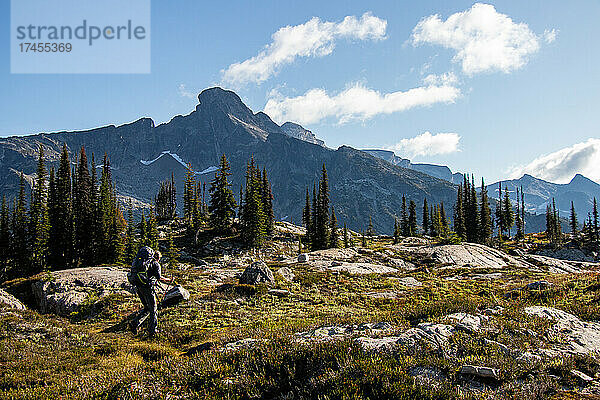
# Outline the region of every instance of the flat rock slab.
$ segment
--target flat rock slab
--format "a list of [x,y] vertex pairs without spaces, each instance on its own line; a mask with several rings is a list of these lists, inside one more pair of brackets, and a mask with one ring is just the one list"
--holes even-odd
[[526,254],[522,257],[528,262],[539,267],[544,267],[551,273],[561,274],[570,273],[578,273],[585,272],[586,269],[592,267],[598,267],[598,263],[591,263],[575,261],[563,260],[541,255]]
[[90,268],[81,268],[51,272],[32,284],[32,290],[38,304],[41,313],[53,313],[64,316],[68,316],[73,312],[78,311],[82,304],[86,303],[91,296],[100,298],[115,293],[135,293],[134,289],[127,279],[128,269],[116,267],[94,267]]
[[395,352],[401,350],[405,350],[412,355],[418,354],[424,348],[432,349],[439,353],[445,354],[449,338],[454,334],[455,330],[452,326],[443,324],[421,323],[417,327],[409,329],[397,336],[391,336],[380,338],[361,337],[356,340],[366,351],[389,352]]
[[299,341],[317,341],[343,338],[359,334],[380,333],[388,330],[393,327],[387,322],[378,322],[376,323],[368,323],[349,325],[341,325],[325,326],[303,332],[296,333],[295,336]]
[[353,248],[334,248],[328,249],[315,251],[308,253],[310,261],[315,260],[315,261],[322,260],[347,260],[357,256],[359,253]]
[[396,299],[401,295],[397,292],[370,292],[365,294],[368,297],[376,299]]
[[481,366],[467,365],[463,365],[460,370],[460,374],[466,374],[484,378],[499,379],[499,372],[497,369]]
[[396,273],[399,269],[383,265],[367,263],[357,263],[337,262],[333,264],[326,262],[316,262],[312,264],[316,269],[342,272],[346,272],[353,275],[380,274]]
[[23,310],[27,307],[19,300],[12,295],[8,293],[2,289],[0,289],[0,304],[2,304],[14,309],[19,309]]
[[562,353],[573,354],[584,354],[600,352],[600,323],[582,321],[576,316],[559,309],[549,307],[537,306],[528,307],[524,310],[526,314],[555,321],[557,323],[551,328],[557,339],[552,342],[552,350],[558,351]]

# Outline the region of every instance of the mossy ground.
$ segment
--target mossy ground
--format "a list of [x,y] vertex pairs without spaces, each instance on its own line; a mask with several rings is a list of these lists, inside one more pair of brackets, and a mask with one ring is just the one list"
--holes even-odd
[[[488,340],[504,343],[515,349],[534,351],[545,346],[544,335],[552,325],[547,321],[528,317],[521,310],[528,305],[547,305],[568,311],[585,320],[600,320],[600,280],[595,272],[573,275],[548,275],[515,268],[503,271],[503,278],[490,280],[472,279],[473,275],[499,271],[464,269],[435,269],[425,260],[414,260],[421,269],[408,273],[355,276],[343,273],[318,272],[302,265],[291,266],[297,278],[292,284],[278,278],[275,287],[290,290],[290,296],[278,297],[268,294],[266,288],[232,285],[218,289],[208,284],[209,275],[202,270],[179,268],[169,271],[192,295],[190,301],[159,312],[160,334],[156,340],[127,332],[103,333],[105,329],[140,307],[138,298],[112,295],[90,304],[69,318],[41,315],[34,311],[0,311],[0,398],[130,399],[141,398],[256,399],[260,398],[371,399],[516,398],[585,398],[570,389],[577,385],[569,370],[577,369],[591,376],[600,373],[600,363],[592,356],[564,357],[533,363],[518,362]],[[416,356],[366,353],[351,338],[324,343],[302,344],[293,339],[294,333],[324,325],[387,321],[399,332],[421,322],[436,321],[453,312],[472,312],[495,306],[505,307],[504,313],[494,319],[494,330],[479,334],[457,333],[450,340],[458,350],[455,357],[445,358],[432,351],[424,351]],[[457,372],[464,363],[498,368],[501,372],[500,382],[467,381]],[[446,377],[442,382],[421,385],[409,374],[414,367],[434,367]],[[543,292],[521,292],[512,298],[504,297],[507,292],[540,278],[555,283],[550,290]],[[244,338],[266,339],[252,347],[235,352],[221,351],[223,344]],[[423,287],[405,288],[395,277],[412,276],[423,283]],[[206,342],[213,342],[212,349],[185,356],[186,351]],[[368,296],[369,292],[397,292],[397,299],[379,299]],[[12,282],[13,291],[24,290],[26,283]],[[372,248],[389,248],[386,243],[375,243]],[[274,262],[269,264],[274,271],[281,265]],[[461,279],[447,280],[450,275]]]

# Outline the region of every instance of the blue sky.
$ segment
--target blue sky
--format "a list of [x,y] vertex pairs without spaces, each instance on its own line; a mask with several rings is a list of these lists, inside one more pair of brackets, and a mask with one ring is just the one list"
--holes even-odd
[[[600,34],[600,1],[487,1],[492,7],[465,1],[305,1],[299,2],[267,1],[255,2],[153,1],[151,16],[151,74],[10,74],[10,3],[2,0],[0,6],[5,35],[0,35],[0,52],[5,55],[0,66],[0,136],[90,128],[110,124],[122,124],[147,115],[159,123],[194,110],[197,92],[216,85],[234,89],[255,112],[267,108],[278,118],[295,117],[333,148],[345,144],[358,148],[389,148],[414,161],[449,165],[453,171],[472,172],[490,182],[526,172],[557,182],[567,182],[577,171],[600,181],[600,141],[597,128],[600,124],[600,56],[596,42]],[[314,16],[320,19],[312,22],[323,42],[312,47],[305,37],[281,34],[279,42],[272,36],[283,27],[305,26]],[[261,78],[230,66],[258,56],[250,67],[260,70]],[[478,33],[481,28],[489,43],[472,42],[466,36]],[[271,55],[274,40],[285,62]],[[501,45],[508,40],[508,50]]]

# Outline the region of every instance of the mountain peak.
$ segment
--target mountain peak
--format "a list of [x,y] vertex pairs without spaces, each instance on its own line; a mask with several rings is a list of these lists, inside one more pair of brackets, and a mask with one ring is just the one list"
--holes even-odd
[[292,122],[285,122],[281,127],[282,131],[288,136],[311,143],[319,145],[324,147],[324,141],[317,138],[313,132],[304,128],[300,125]]
[[220,87],[213,87],[205,89],[198,95],[198,99],[200,103],[213,103],[217,102],[222,103],[239,104],[243,104],[241,99],[234,91],[224,89]]

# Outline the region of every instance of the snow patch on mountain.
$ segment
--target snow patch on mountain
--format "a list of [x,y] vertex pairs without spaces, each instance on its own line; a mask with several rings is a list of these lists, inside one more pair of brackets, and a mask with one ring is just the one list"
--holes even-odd
[[159,156],[152,160],[140,160],[140,162],[144,165],[150,165],[165,155],[169,155],[178,162],[185,168],[187,169],[188,168],[188,164],[177,154],[167,150],[168,151],[163,151]]
[[195,174],[200,175],[205,174],[217,171],[219,168],[215,166],[210,166],[202,171]]

